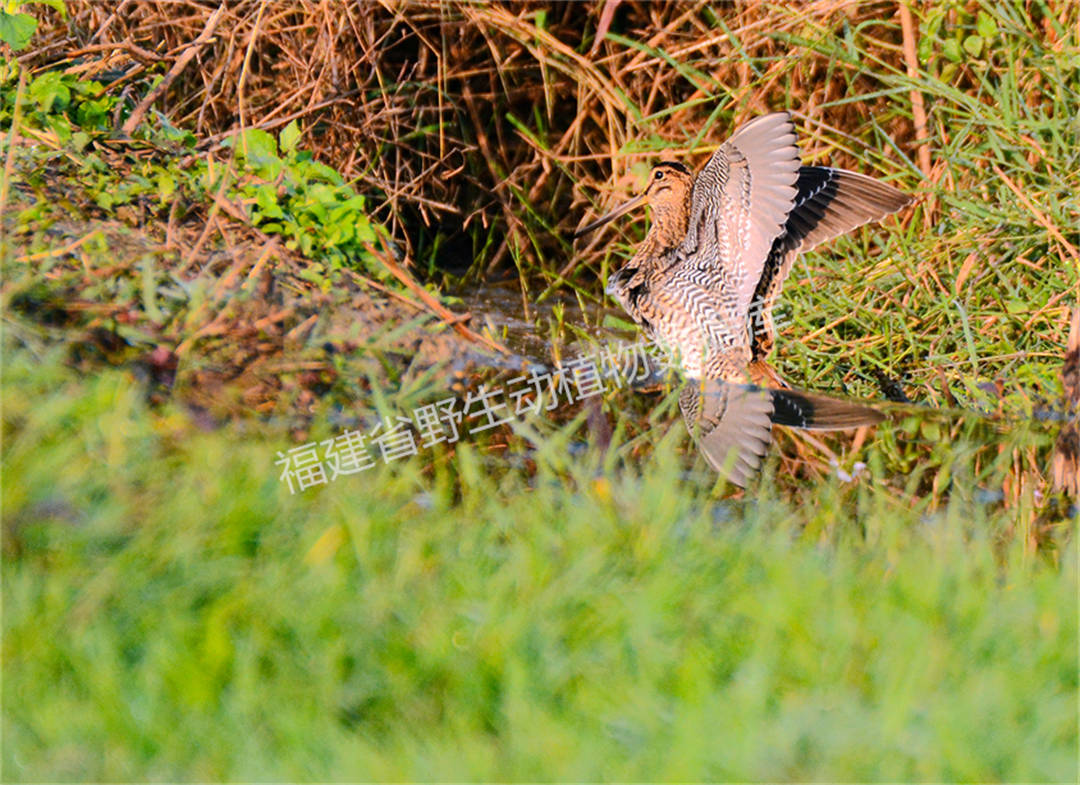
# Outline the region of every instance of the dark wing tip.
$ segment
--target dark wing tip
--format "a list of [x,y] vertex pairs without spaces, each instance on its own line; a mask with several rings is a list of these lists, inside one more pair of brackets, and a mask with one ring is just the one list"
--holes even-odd
[[877,424],[885,419],[885,414],[869,406],[793,389],[783,390],[771,390],[773,406],[772,421],[777,424],[811,430],[839,430]]

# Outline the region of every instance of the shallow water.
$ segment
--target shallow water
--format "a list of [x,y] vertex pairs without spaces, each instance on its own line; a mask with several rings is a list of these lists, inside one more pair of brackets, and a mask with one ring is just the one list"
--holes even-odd
[[455,310],[471,312],[471,329],[487,332],[516,355],[537,363],[549,364],[558,356],[572,356],[588,350],[570,329],[563,330],[559,348],[552,343],[553,325],[558,324],[557,309],[562,306],[562,324],[582,331],[601,343],[636,337],[629,333],[596,326],[596,311],[591,311],[587,318],[577,299],[571,295],[553,294],[540,303],[535,302],[539,290],[530,293],[526,302],[519,284],[512,282],[482,284],[465,291],[454,292],[462,302]]

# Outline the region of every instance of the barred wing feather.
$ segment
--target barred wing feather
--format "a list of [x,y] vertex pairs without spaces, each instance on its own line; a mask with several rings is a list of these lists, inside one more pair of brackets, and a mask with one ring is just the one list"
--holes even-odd
[[678,252],[681,275],[718,295],[728,318],[734,323],[746,319],[770,248],[782,231],[793,205],[800,162],[793,125],[787,112],[763,116],[744,125],[715,153],[696,178],[693,190],[688,233]]

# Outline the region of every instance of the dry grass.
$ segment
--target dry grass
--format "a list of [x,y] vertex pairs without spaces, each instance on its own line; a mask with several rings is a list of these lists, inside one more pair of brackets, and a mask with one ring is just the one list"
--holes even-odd
[[[175,125],[192,129],[201,140],[218,141],[241,126],[274,129],[302,117],[308,144],[320,158],[386,199],[378,217],[390,223],[398,240],[417,245],[421,227],[450,236],[477,224],[496,227],[486,267],[499,268],[511,253],[538,263],[567,250],[552,237],[538,239],[533,221],[564,236],[581,218],[584,196],[596,184],[625,176],[629,165],[663,148],[671,155],[704,154],[727,135],[732,123],[781,105],[796,112],[809,136],[804,146],[808,159],[830,152],[833,163],[851,165],[864,157],[863,140],[876,133],[895,140],[896,150],[882,149],[885,170],[909,170],[917,136],[910,116],[858,62],[834,62],[827,52],[792,55],[780,35],[838,35],[857,26],[865,52],[886,74],[903,72],[902,36],[893,3],[817,2],[793,9],[765,4],[709,9],[703,4],[615,3],[610,37],[594,41],[602,4],[336,3],[243,0],[226,5],[213,37],[174,80],[161,104]],[[111,4],[72,2],[67,24],[50,11],[41,12],[53,23],[23,60],[37,67],[92,58],[124,85],[183,60],[217,12],[217,3],[161,0]],[[872,97],[853,103],[836,102],[854,91]]]
[[[193,0],[145,0],[108,4],[76,0],[65,24],[50,10],[38,46],[21,59],[37,68],[62,64],[108,71],[115,91],[126,89],[152,71],[176,76],[160,104],[175,125],[191,129],[210,146],[244,126],[278,130],[293,119],[303,120],[305,145],[380,202],[375,212],[420,267],[481,275],[514,269],[540,275],[546,285],[584,287],[606,272],[605,248],[571,249],[564,238],[590,212],[588,202],[598,190],[604,200],[635,186],[632,165],[657,153],[699,160],[729,133],[731,125],[768,109],[788,108],[801,120],[805,158],[897,177],[901,186],[930,193],[917,221],[929,228],[940,215],[939,190],[962,193],[979,186],[991,172],[981,165],[961,170],[940,155],[954,132],[955,107],[997,106],[979,63],[950,64],[937,52],[919,62],[915,49],[932,8],[921,9],[906,29],[897,3],[738,4],[714,9],[705,4],[595,3],[480,5],[461,2],[353,3],[241,0],[223,5]],[[1054,53],[1075,46],[1076,8],[1029,2],[1021,25]],[[1031,108],[1059,101],[1060,83],[1024,68],[1012,86]],[[978,8],[957,3],[949,6],[944,26],[963,26]],[[1075,260],[1075,243],[1036,209],[1032,213]],[[918,84],[946,78],[951,95],[924,95]],[[1040,143],[1031,137],[1016,140],[1029,158],[1039,155]],[[605,11],[611,19],[606,38],[595,37]],[[211,25],[216,31],[205,46],[193,46]]]

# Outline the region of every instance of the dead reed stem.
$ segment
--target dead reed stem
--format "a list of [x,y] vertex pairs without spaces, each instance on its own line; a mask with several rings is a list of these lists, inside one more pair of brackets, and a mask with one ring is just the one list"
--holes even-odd
[[142,121],[146,113],[156,100],[161,97],[190,62],[211,39],[226,8],[226,4],[223,1],[216,11],[211,15],[201,33],[182,53],[167,73],[161,83],[147,94],[127,119],[121,129],[123,135],[130,136]]

